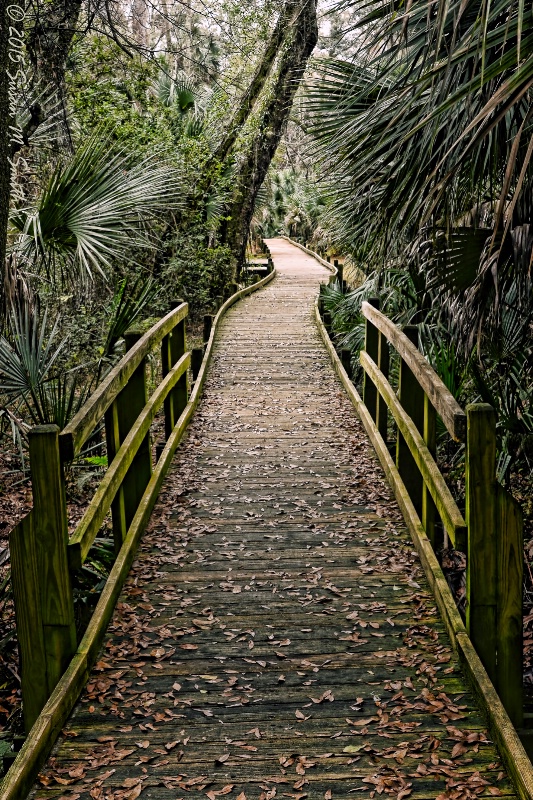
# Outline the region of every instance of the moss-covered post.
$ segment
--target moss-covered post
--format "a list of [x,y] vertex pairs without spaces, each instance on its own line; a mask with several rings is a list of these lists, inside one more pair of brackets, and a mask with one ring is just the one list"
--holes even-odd
[[[370,320],[365,319],[365,350],[369,357],[376,363],[378,362],[379,335],[379,331]],[[377,416],[377,403],[378,393],[376,388],[370,377],[365,372],[363,384],[363,401],[369,412],[375,423]],[[368,303],[379,310],[380,304],[379,298],[369,298]]]
[[[173,367],[185,353],[187,349],[186,332],[186,317],[172,330],[170,345],[170,354]],[[171,398],[173,406],[174,418],[175,425],[188,403],[188,377],[186,371],[180,378],[171,393]]]
[[43,632],[38,569],[33,522],[33,510],[12,531],[9,538],[11,578],[15,607],[23,713],[25,731],[28,733],[48,699],[50,693],[46,678],[47,670],[47,663]]
[[213,321],[213,315],[209,314],[205,314],[203,320],[203,342],[205,346],[208,342],[210,337]]
[[64,479],[59,450],[59,428],[55,425],[43,425],[32,428],[29,434],[29,447],[33,500],[33,524],[31,528],[34,535],[46,669],[42,678],[46,683],[48,695],[52,692],[72,658],[77,647],[72,590],[67,558],[68,528]]
[[[384,334],[380,332],[378,334],[378,344],[377,365],[379,369],[387,379],[389,374],[389,349],[388,342]],[[384,399],[378,393],[377,402],[377,408],[376,425],[384,442],[387,443],[388,435],[387,429],[388,419],[388,414],[387,405]]]
[[[163,339],[161,352],[163,377],[164,378],[186,351],[186,320],[184,319]],[[187,375],[184,374],[164,402],[165,418],[165,438],[168,439],[173,429],[188,401],[188,392]],[[171,300],[171,308],[174,309],[186,302],[181,299]]]
[[[403,359],[400,359],[399,387],[398,391],[399,399],[405,411],[411,418],[419,432],[423,434],[424,418],[424,392],[414,375]],[[414,458],[403,436],[398,430],[397,441],[396,464],[401,477],[405,485],[419,517],[422,517],[422,494],[423,482],[421,474]],[[403,332],[412,343],[418,347],[419,330],[417,326],[409,325],[404,328]]]
[[[152,462],[150,438],[150,433],[147,433],[137,452],[123,481],[124,508],[126,531],[129,527],[152,474]],[[123,442],[146,404],[147,400],[146,360],[143,360],[132,375],[115,402],[117,402],[119,438]],[[131,329],[125,333],[126,350],[130,350],[141,337],[143,333],[140,329]]]
[[194,382],[197,378],[200,371],[204,355],[204,348],[193,348],[191,352],[191,362],[192,378]]
[[[436,529],[435,525],[436,521],[437,513],[436,507],[429,491],[424,483],[422,490],[422,524],[434,550],[439,550],[442,546],[442,541],[436,539]],[[423,437],[426,444],[431,455],[436,459],[436,412],[428,397],[424,393],[424,406]]]
[[343,348],[340,352],[341,363],[347,374],[350,379],[352,378],[352,370],[351,361],[352,357],[351,350],[347,348]]
[[466,589],[467,595],[466,616],[467,630],[474,646],[492,681],[497,684],[497,611],[498,589],[498,551],[496,519],[496,417],[494,409],[488,404],[480,403],[467,406],[466,483],[466,521],[468,529],[468,560],[466,574]]
[[498,570],[497,655],[497,689],[503,704],[515,727],[521,727],[523,723],[523,538],[523,521],[522,508],[506,490],[498,484],[497,489]]

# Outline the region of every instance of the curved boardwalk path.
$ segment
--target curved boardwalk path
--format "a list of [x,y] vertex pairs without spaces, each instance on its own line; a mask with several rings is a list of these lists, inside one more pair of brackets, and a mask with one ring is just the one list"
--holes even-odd
[[145,800],[306,798],[395,797],[464,799],[513,794],[457,666],[397,508],[354,413],[335,378],[312,320],[312,302],[325,271],[311,258],[282,240],[270,242],[279,276],[267,289],[234,307],[224,320],[204,399],[175,462],[110,627],[106,643],[91,680],[34,792],[35,798]]

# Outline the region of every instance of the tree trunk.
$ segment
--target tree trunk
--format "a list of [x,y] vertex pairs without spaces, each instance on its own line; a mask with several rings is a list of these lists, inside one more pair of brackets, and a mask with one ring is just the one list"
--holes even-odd
[[288,0],[283,7],[262,58],[246,91],[241,98],[227,131],[226,135],[222,140],[213,155],[213,161],[223,161],[229,153],[235,142],[242,126],[246,121],[263,89],[282,44],[288,32],[297,22],[302,3],[294,0]]
[[269,98],[261,109],[257,133],[251,140],[245,152],[238,154],[238,173],[235,180],[235,189],[228,208],[228,218],[222,238],[231,248],[236,258],[238,272],[244,263],[246,246],[257,193],[265,178],[272,159],[279,144],[284,127],[288,119],[292,104],[309,58],[316,44],[318,36],[315,0],[289,0],[282,15],[284,20],[291,18],[293,24],[285,26],[279,49],[277,69],[273,85],[268,88]]
[[83,0],[52,0],[52,2],[36,4],[35,21],[29,33],[27,42],[28,52],[35,71],[35,79],[44,88],[49,85],[58,91],[61,98],[64,96],[65,70],[69,49],[76,30]]

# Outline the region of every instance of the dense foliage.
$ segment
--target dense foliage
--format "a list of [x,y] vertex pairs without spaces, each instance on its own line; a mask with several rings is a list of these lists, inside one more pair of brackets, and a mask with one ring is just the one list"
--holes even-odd
[[422,0],[404,6],[375,0],[346,0],[337,3],[294,118],[303,134],[296,149],[290,142],[271,177],[267,197],[256,218],[262,230],[292,234],[333,255],[341,253],[367,276],[362,286],[344,295],[332,292],[328,302],[340,341],[353,349],[355,363],[362,336],[359,308],[362,297],[381,296],[386,311],[399,323],[422,322],[423,346],[428,357],[463,405],[479,399],[491,403],[498,411],[500,442],[500,478],[508,477],[513,468],[529,473],[533,470],[533,292],[532,277],[533,239],[531,235],[533,131],[531,117],[532,39],[527,33],[532,11],[519,2],[433,4]]

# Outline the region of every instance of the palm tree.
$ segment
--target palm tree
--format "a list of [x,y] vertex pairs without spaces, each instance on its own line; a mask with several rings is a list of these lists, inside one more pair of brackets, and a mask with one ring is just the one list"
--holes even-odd
[[136,164],[128,153],[117,148],[110,137],[97,133],[81,146],[73,156],[57,165],[33,207],[16,209],[10,217],[14,236],[12,249],[17,255],[18,261],[31,267],[32,271],[43,271],[53,280],[62,280],[76,273],[91,277],[95,271],[103,275],[113,261],[138,259],[139,251],[151,245],[147,224],[150,218],[180,205],[180,177],[178,171],[164,162],[157,154]]
[[[315,144],[329,188],[328,222],[333,234],[372,273],[377,290],[388,287],[391,270],[409,274],[414,290],[411,307],[437,330],[442,322],[464,363],[470,363],[470,398],[480,397],[498,407],[501,430],[524,441],[532,432],[533,353],[531,326],[533,315],[532,265],[533,261],[533,47],[532,10],[520,1],[438,0],[343,0],[339,8],[358,12],[355,34],[360,47],[351,62],[334,59],[317,60],[307,99]],[[349,312],[355,303],[340,297],[339,308]]]
[[[408,246],[435,236],[439,229],[449,233],[468,226],[486,234],[477,237],[478,249],[470,247],[468,270],[476,262],[475,276],[464,300],[464,327],[478,331],[499,327],[499,304],[511,285],[518,286],[517,300],[526,314],[531,293],[532,238],[529,234],[533,204],[531,158],[533,151],[532,89],[533,85],[533,53],[532,12],[520,0],[470,3],[418,0],[399,2],[345,0],[340,7],[359,11],[357,30],[360,46],[355,61],[325,60],[320,64],[321,74],[309,91],[309,105],[314,117],[314,137],[333,186],[330,219],[338,237],[376,266],[392,256],[403,257]],[[427,249],[433,260],[418,267],[441,265],[441,273],[458,267]]]

